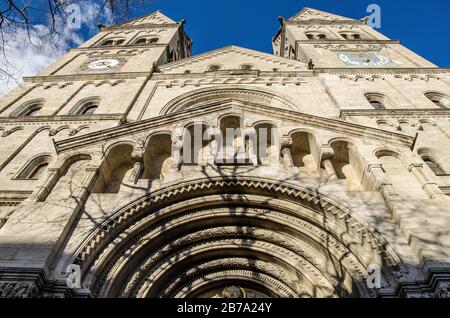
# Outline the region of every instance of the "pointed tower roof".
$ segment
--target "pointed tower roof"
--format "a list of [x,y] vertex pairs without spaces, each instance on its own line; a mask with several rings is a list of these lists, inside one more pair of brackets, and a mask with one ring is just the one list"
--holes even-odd
[[354,19],[353,19],[337,15],[319,10],[310,8],[309,7],[305,7],[298,13],[291,17],[288,21],[293,21],[297,22],[314,20],[337,21],[343,21],[356,20]]
[[122,24],[121,26],[137,25],[152,24],[175,24],[176,22],[163,14],[161,11],[158,10],[149,14],[132,20]]

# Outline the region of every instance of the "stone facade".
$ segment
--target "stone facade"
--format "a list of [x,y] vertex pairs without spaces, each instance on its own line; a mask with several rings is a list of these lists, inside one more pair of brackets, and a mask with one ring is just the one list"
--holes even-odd
[[[191,57],[191,41],[183,29],[184,21],[176,23],[158,11],[125,24],[102,28],[99,33],[36,76],[25,78],[23,85],[0,99],[0,297],[448,297],[450,288],[450,72],[435,65],[367,26],[365,22],[306,8],[290,19],[280,19],[281,28],[273,39],[274,55],[234,46],[230,46]],[[201,135],[199,148],[194,147],[196,129]],[[272,132],[265,140],[261,131]],[[232,128],[231,138],[224,132]]]

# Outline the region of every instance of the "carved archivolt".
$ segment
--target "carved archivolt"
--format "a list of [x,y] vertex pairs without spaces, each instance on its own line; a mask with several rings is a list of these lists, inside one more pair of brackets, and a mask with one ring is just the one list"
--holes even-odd
[[38,293],[37,287],[34,283],[30,282],[22,282],[18,281],[10,282],[6,282],[2,281],[0,284],[0,298],[29,298],[36,297]]
[[[148,195],[118,211],[91,235],[78,253],[76,263],[81,264],[84,274],[84,286],[91,290],[92,296],[179,297],[194,296],[208,289],[208,283],[215,286],[234,280],[253,286],[259,286],[268,293],[283,297],[331,297],[355,294],[372,295],[364,286],[368,265],[374,263],[384,267],[388,273],[402,265],[397,257],[383,241],[368,227],[348,211],[314,192],[288,184],[253,178],[232,179],[214,178],[165,188]],[[184,287],[189,285],[198,286],[187,292]],[[391,278],[386,276],[386,283],[392,283]]]
[[232,87],[223,87],[221,88],[214,87],[210,88],[200,89],[183,95],[176,98],[163,107],[161,114],[162,115],[173,113],[179,111],[185,110],[208,103],[212,103],[225,100],[231,100],[233,99],[245,102],[268,105],[294,111],[300,111],[299,107],[292,101],[286,98],[281,97],[274,93],[256,88]]

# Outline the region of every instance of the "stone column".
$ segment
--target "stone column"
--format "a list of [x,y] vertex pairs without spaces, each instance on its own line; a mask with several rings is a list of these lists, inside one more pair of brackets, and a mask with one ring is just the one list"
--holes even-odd
[[43,182],[41,184],[38,189],[33,195],[33,199],[37,202],[41,202],[45,201],[45,200],[55,185],[58,180],[60,176],[60,171],[61,169],[57,167],[49,167],[47,170],[47,175]]
[[257,149],[257,139],[256,135],[257,135],[255,128],[254,128],[250,126],[245,129],[243,136],[245,144],[245,155],[248,159],[248,160],[253,166],[257,166],[258,164]]
[[284,166],[289,168],[294,166],[292,155],[292,147],[293,141],[291,137],[282,137],[280,141],[281,152],[283,159],[283,164]]
[[413,163],[408,167],[408,171],[414,174],[417,179],[427,194],[431,199],[440,198],[447,198],[447,196],[441,192],[439,188],[436,183],[431,181],[426,174],[424,170],[423,165],[422,163]]
[[183,144],[183,130],[179,128],[178,128],[173,131],[171,138],[172,140],[172,155],[173,165],[172,170],[178,170],[180,169],[183,162],[182,154]]
[[86,171],[86,175],[84,179],[83,180],[81,188],[76,197],[79,198],[79,203],[83,204],[87,199],[93,186],[100,171],[100,167],[95,165],[90,164],[85,170]]
[[392,183],[391,183],[386,179],[384,170],[383,169],[381,164],[369,164],[367,170],[370,175],[371,175],[374,185],[375,189],[380,192],[385,199],[396,197],[398,197],[398,195],[394,189]]
[[209,142],[208,146],[209,150],[208,156],[207,156],[206,160],[208,165],[214,165],[215,163],[215,159],[217,155],[219,150],[219,146],[218,141],[220,141],[220,131],[217,127],[213,126],[212,126],[206,130],[207,139]]
[[142,170],[144,166],[144,153],[142,149],[135,149],[131,155],[132,160],[133,164],[133,169],[129,179],[129,181],[134,183],[135,184],[136,184],[141,174]]
[[338,179],[332,163],[332,159],[334,156],[334,150],[330,147],[322,147],[320,151],[320,156],[321,166],[323,166],[326,171],[327,175],[329,181],[333,181]]

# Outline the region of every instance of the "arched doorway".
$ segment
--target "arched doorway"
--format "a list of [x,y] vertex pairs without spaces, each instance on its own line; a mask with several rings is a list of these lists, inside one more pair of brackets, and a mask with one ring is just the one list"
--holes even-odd
[[115,214],[84,242],[76,260],[83,270],[83,283],[93,297],[226,297],[230,295],[244,297],[366,297],[374,295],[365,286],[368,265],[376,264],[383,268],[383,281],[390,281],[390,271],[401,265],[397,257],[379,237],[357,218],[328,200],[309,190],[266,179],[246,178],[209,178],[179,185],[169,186],[128,205]]

